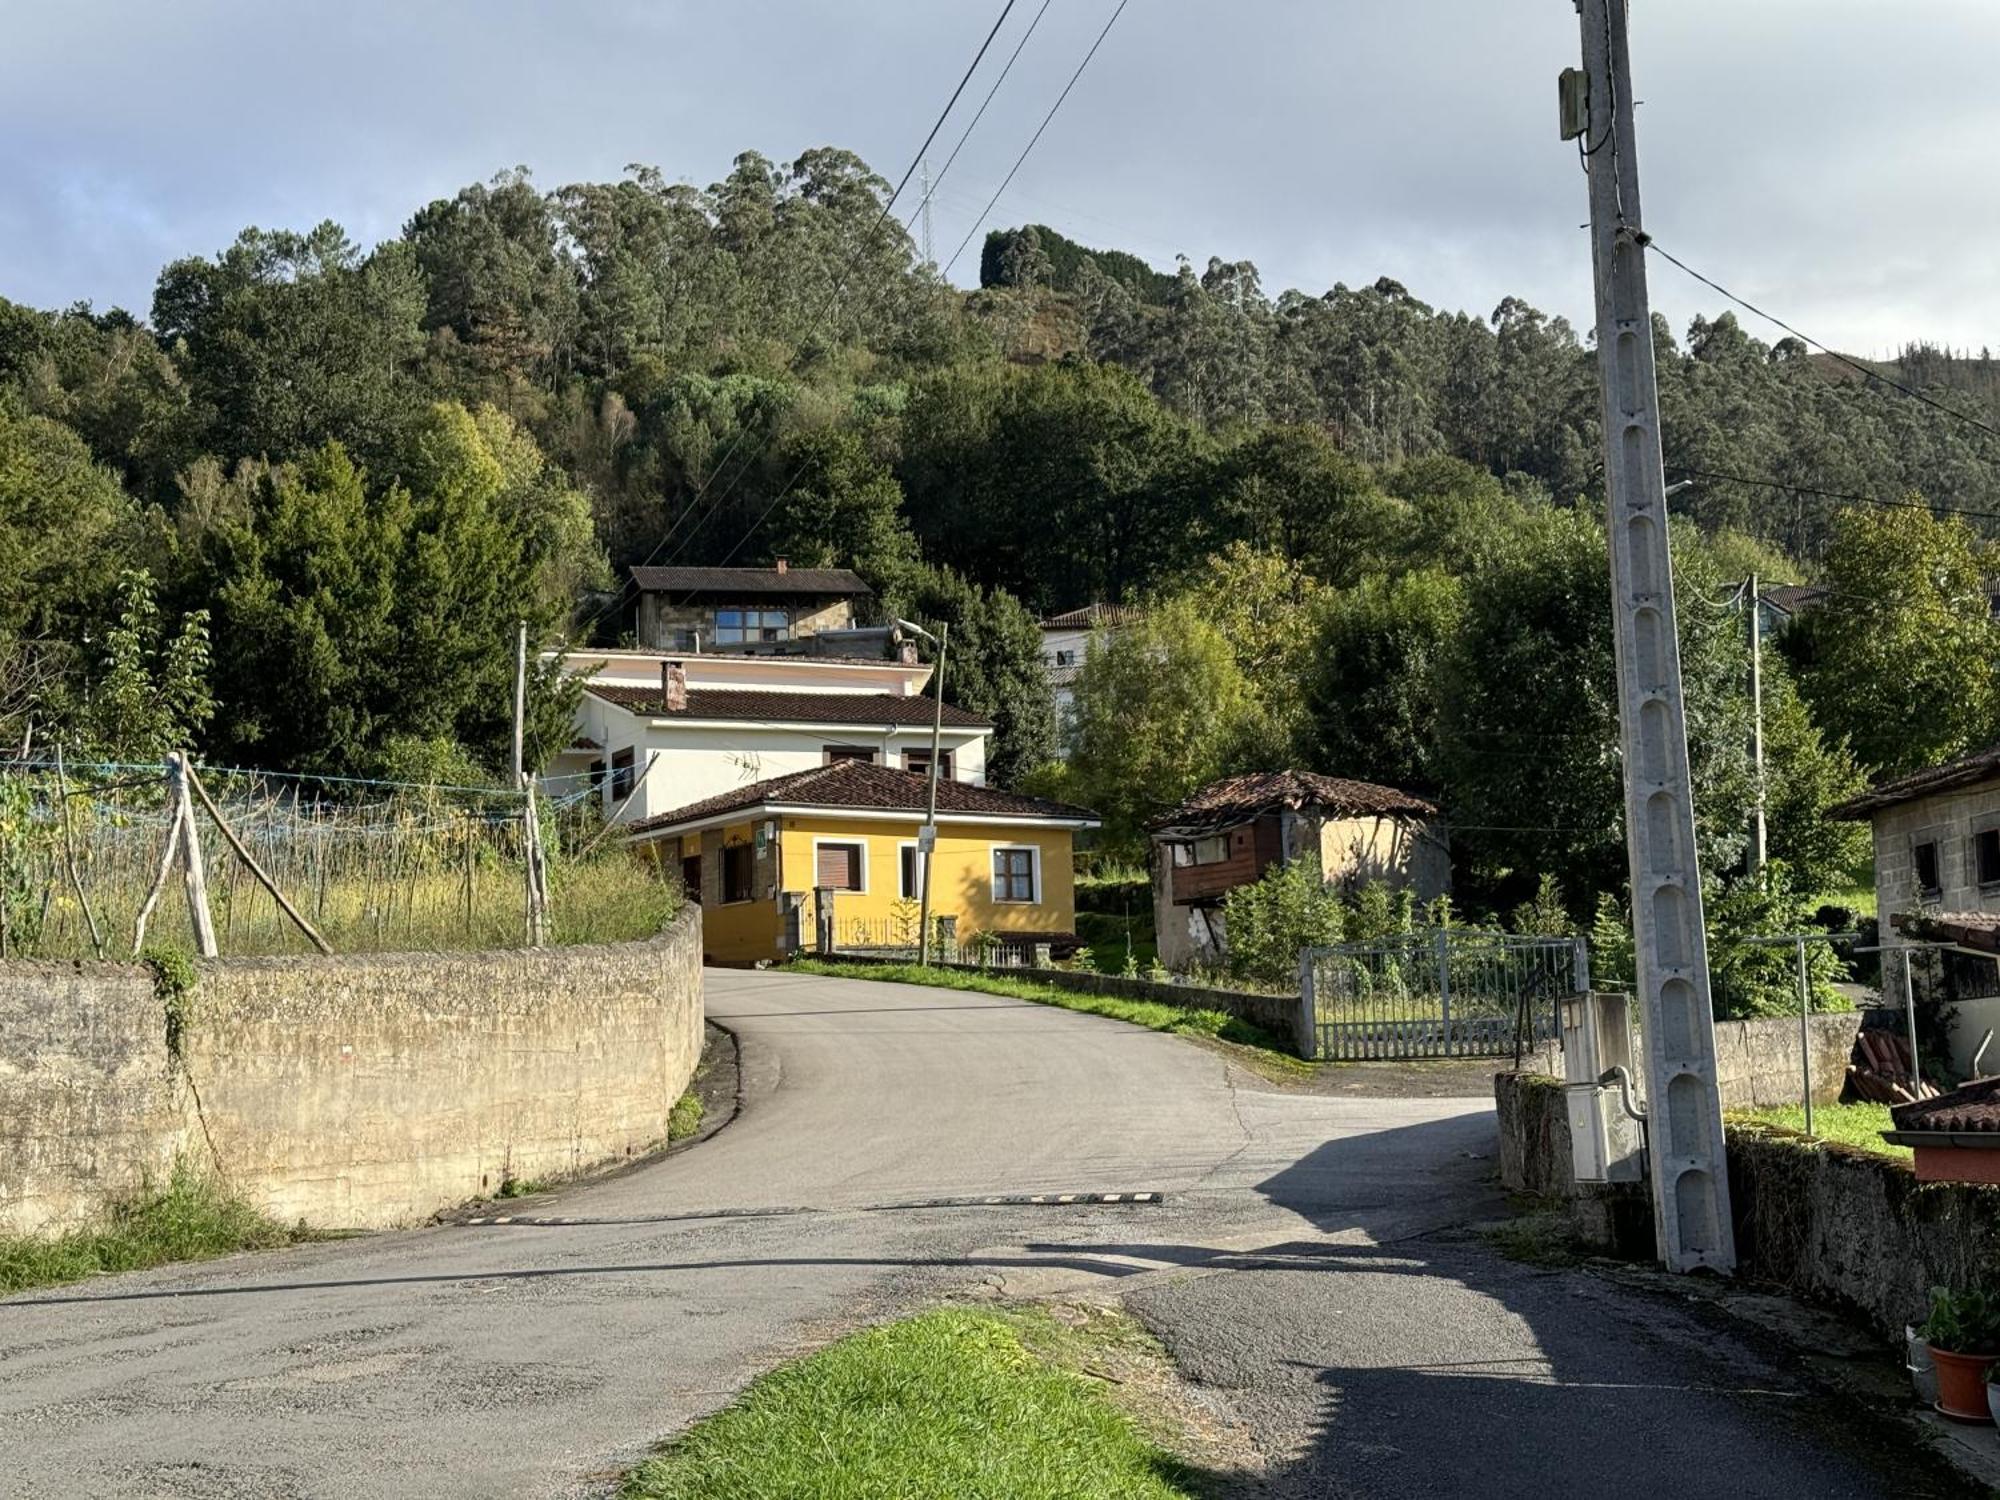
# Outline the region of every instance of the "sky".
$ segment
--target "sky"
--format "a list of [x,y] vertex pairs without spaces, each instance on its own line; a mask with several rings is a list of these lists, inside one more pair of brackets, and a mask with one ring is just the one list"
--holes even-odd
[[[782,160],[818,144],[851,148],[892,181],[902,174],[1003,0],[589,0],[351,0],[310,6],[295,0],[0,0],[0,295],[37,306],[122,304],[144,314],[159,267],[178,256],[216,254],[245,226],[302,228],[331,217],[364,244],[394,235],[421,204],[520,164],[543,186],[614,178],[634,162],[701,185],[720,179],[745,148]],[[1169,270],[1176,255],[1253,260],[1270,291],[1395,278],[1428,303],[1484,315],[1509,294],[1586,325],[1590,308],[1585,189],[1574,146],[1557,139],[1555,75],[1578,58],[1577,18],[1568,0],[1133,0],[985,227],[1041,221],[1086,244],[1127,249]],[[1990,159],[2000,138],[2000,4],[1977,0],[1633,0],[1632,39],[1646,227],[1662,246],[1826,344],[1877,355],[1915,338],[1971,349],[2000,341],[2000,279],[1990,270],[2000,219]],[[1045,17],[937,194],[932,221],[940,261],[965,237],[1117,0],[1050,0]],[[931,157],[936,169],[1041,0],[1021,0]],[[1725,304],[1656,260],[1653,303],[1677,328]],[[977,279],[976,234],[951,276]]]

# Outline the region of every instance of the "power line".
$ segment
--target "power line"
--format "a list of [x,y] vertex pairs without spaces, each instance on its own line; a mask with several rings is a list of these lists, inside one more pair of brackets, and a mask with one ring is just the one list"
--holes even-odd
[[1062,106],[1130,1],[1120,0],[1110,17],[1062,91],[980,215],[974,222],[941,273],[948,276],[951,268],[981,227]]
[[1733,483],[1785,491],[1804,497],[1898,509],[1922,510],[1941,515],[2000,521],[2000,512],[1947,506],[1920,499],[1893,499],[1870,494],[1834,491],[1758,477],[1695,469],[1682,469],[1682,473],[1690,478]]
[[[1005,0],[999,14],[961,78],[869,230],[861,238],[853,255],[806,326],[815,328],[845,291],[847,279],[859,264],[863,252],[880,231],[900,197],[1018,1]],[[733,441],[705,478],[692,499],[638,566],[651,566],[683,522],[697,507],[743,441],[747,428],[740,427]],[[748,459],[676,549],[677,556],[715,513],[750,467]],[[610,610],[621,607],[632,585],[628,574],[628,582],[583,622],[579,630],[586,633]]]
[[[962,133],[937,177],[928,183],[918,213],[927,215],[933,199],[970,136],[979,123],[1025,46],[1049,8],[1053,0],[1044,0],[1042,5],[1019,40],[979,108]],[[911,224],[915,223],[916,215],[912,216]]]
[[1642,245],[1688,275],[1754,315],[1762,318],[1865,377],[1877,380],[1922,403],[1994,437],[2000,437],[2000,429],[1975,416],[1948,405],[1912,387],[1879,372],[1807,334],[1775,315],[1739,296],[1661,247],[1651,236],[1640,236]]

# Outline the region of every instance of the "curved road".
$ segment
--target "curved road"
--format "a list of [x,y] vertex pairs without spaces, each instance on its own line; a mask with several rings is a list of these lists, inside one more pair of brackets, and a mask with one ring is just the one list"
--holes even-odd
[[[660,1438],[721,1405],[754,1374],[861,1321],[953,1291],[1047,1292],[1118,1286],[1266,1456],[1268,1493],[1508,1493],[1513,1476],[1542,1494],[1567,1492],[1555,1467],[1578,1422],[1652,1436],[1608,1455],[1587,1488],[1684,1495],[1686,1465],[1732,1462],[1731,1494],[1879,1494],[1869,1469],[1788,1437],[1786,1376],[1757,1353],[1725,1347],[1653,1301],[1515,1267],[1437,1230],[1492,1211],[1493,1115],[1485,1099],[1359,1099],[1280,1093],[1228,1069],[1216,1052],[1113,1022],[976,994],[768,973],[710,971],[708,1011],[741,1039],[747,1104],[735,1123],[691,1152],[515,1210],[569,1221],[426,1228],[104,1280],[0,1302],[0,1495],[231,1497],[592,1495]],[[1117,1203],[985,1205],[945,1199],[1117,1193]]]

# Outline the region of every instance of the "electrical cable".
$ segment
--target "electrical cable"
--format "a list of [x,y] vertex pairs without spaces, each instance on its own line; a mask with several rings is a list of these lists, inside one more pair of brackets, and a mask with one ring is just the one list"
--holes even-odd
[[998,188],[940,273],[948,276],[952,267],[977,233],[1066,100],[1130,1],[1120,0],[1118,4],[1079,65]]
[[1923,404],[1965,423],[1990,436],[2000,437],[2000,429],[1977,417],[1946,404],[1910,386],[1877,371],[1826,344],[1735,293],[1686,263],[1664,248],[1650,235],[1640,236],[1642,245],[1697,281],[1708,287],[1736,305],[1778,327],[1836,361],[1869,379],[1877,380]]
[[[807,322],[815,328],[845,291],[847,279],[859,263],[863,249],[875,238],[910,180],[1008,18],[1018,0],[1005,0],[1002,9],[893,191],[884,202],[879,215],[825,299]],[[695,495],[638,567],[651,566],[687,517],[691,516],[743,441],[747,429],[740,427],[735,437],[699,487]],[[706,525],[751,465],[748,459],[672,555],[678,557],[690,540]],[[622,606],[633,584],[628,570],[627,582],[612,597],[579,623],[578,634],[587,634],[606,613]]]
[[1805,497],[1888,508],[1926,510],[1936,515],[2000,521],[2000,512],[1947,506],[1919,499],[1894,499],[1862,493],[1833,491],[1757,477],[1696,469],[1682,469],[1681,473],[1690,478],[1732,483],[1779,490]]
[[936,178],[931,181],[918,207],[904,227],[913,228],[924,208],[933,202],[938,191],[970,136],[976,128],[1027,43],[1052,4],[1052,0],[1044,0],[1041,6],[1013,50],[975,115],[965,128]]

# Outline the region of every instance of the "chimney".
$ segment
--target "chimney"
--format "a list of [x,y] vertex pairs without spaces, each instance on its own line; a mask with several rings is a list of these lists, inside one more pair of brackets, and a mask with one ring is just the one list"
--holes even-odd
[[678,660],[670,660],[662,663],[662,705],[665,712],[683,712],[687,707],[687,687],[684,663]]
[[780,576],[788,572],[789,561],[787,557],[780,555],[774,559],[775,570]]

